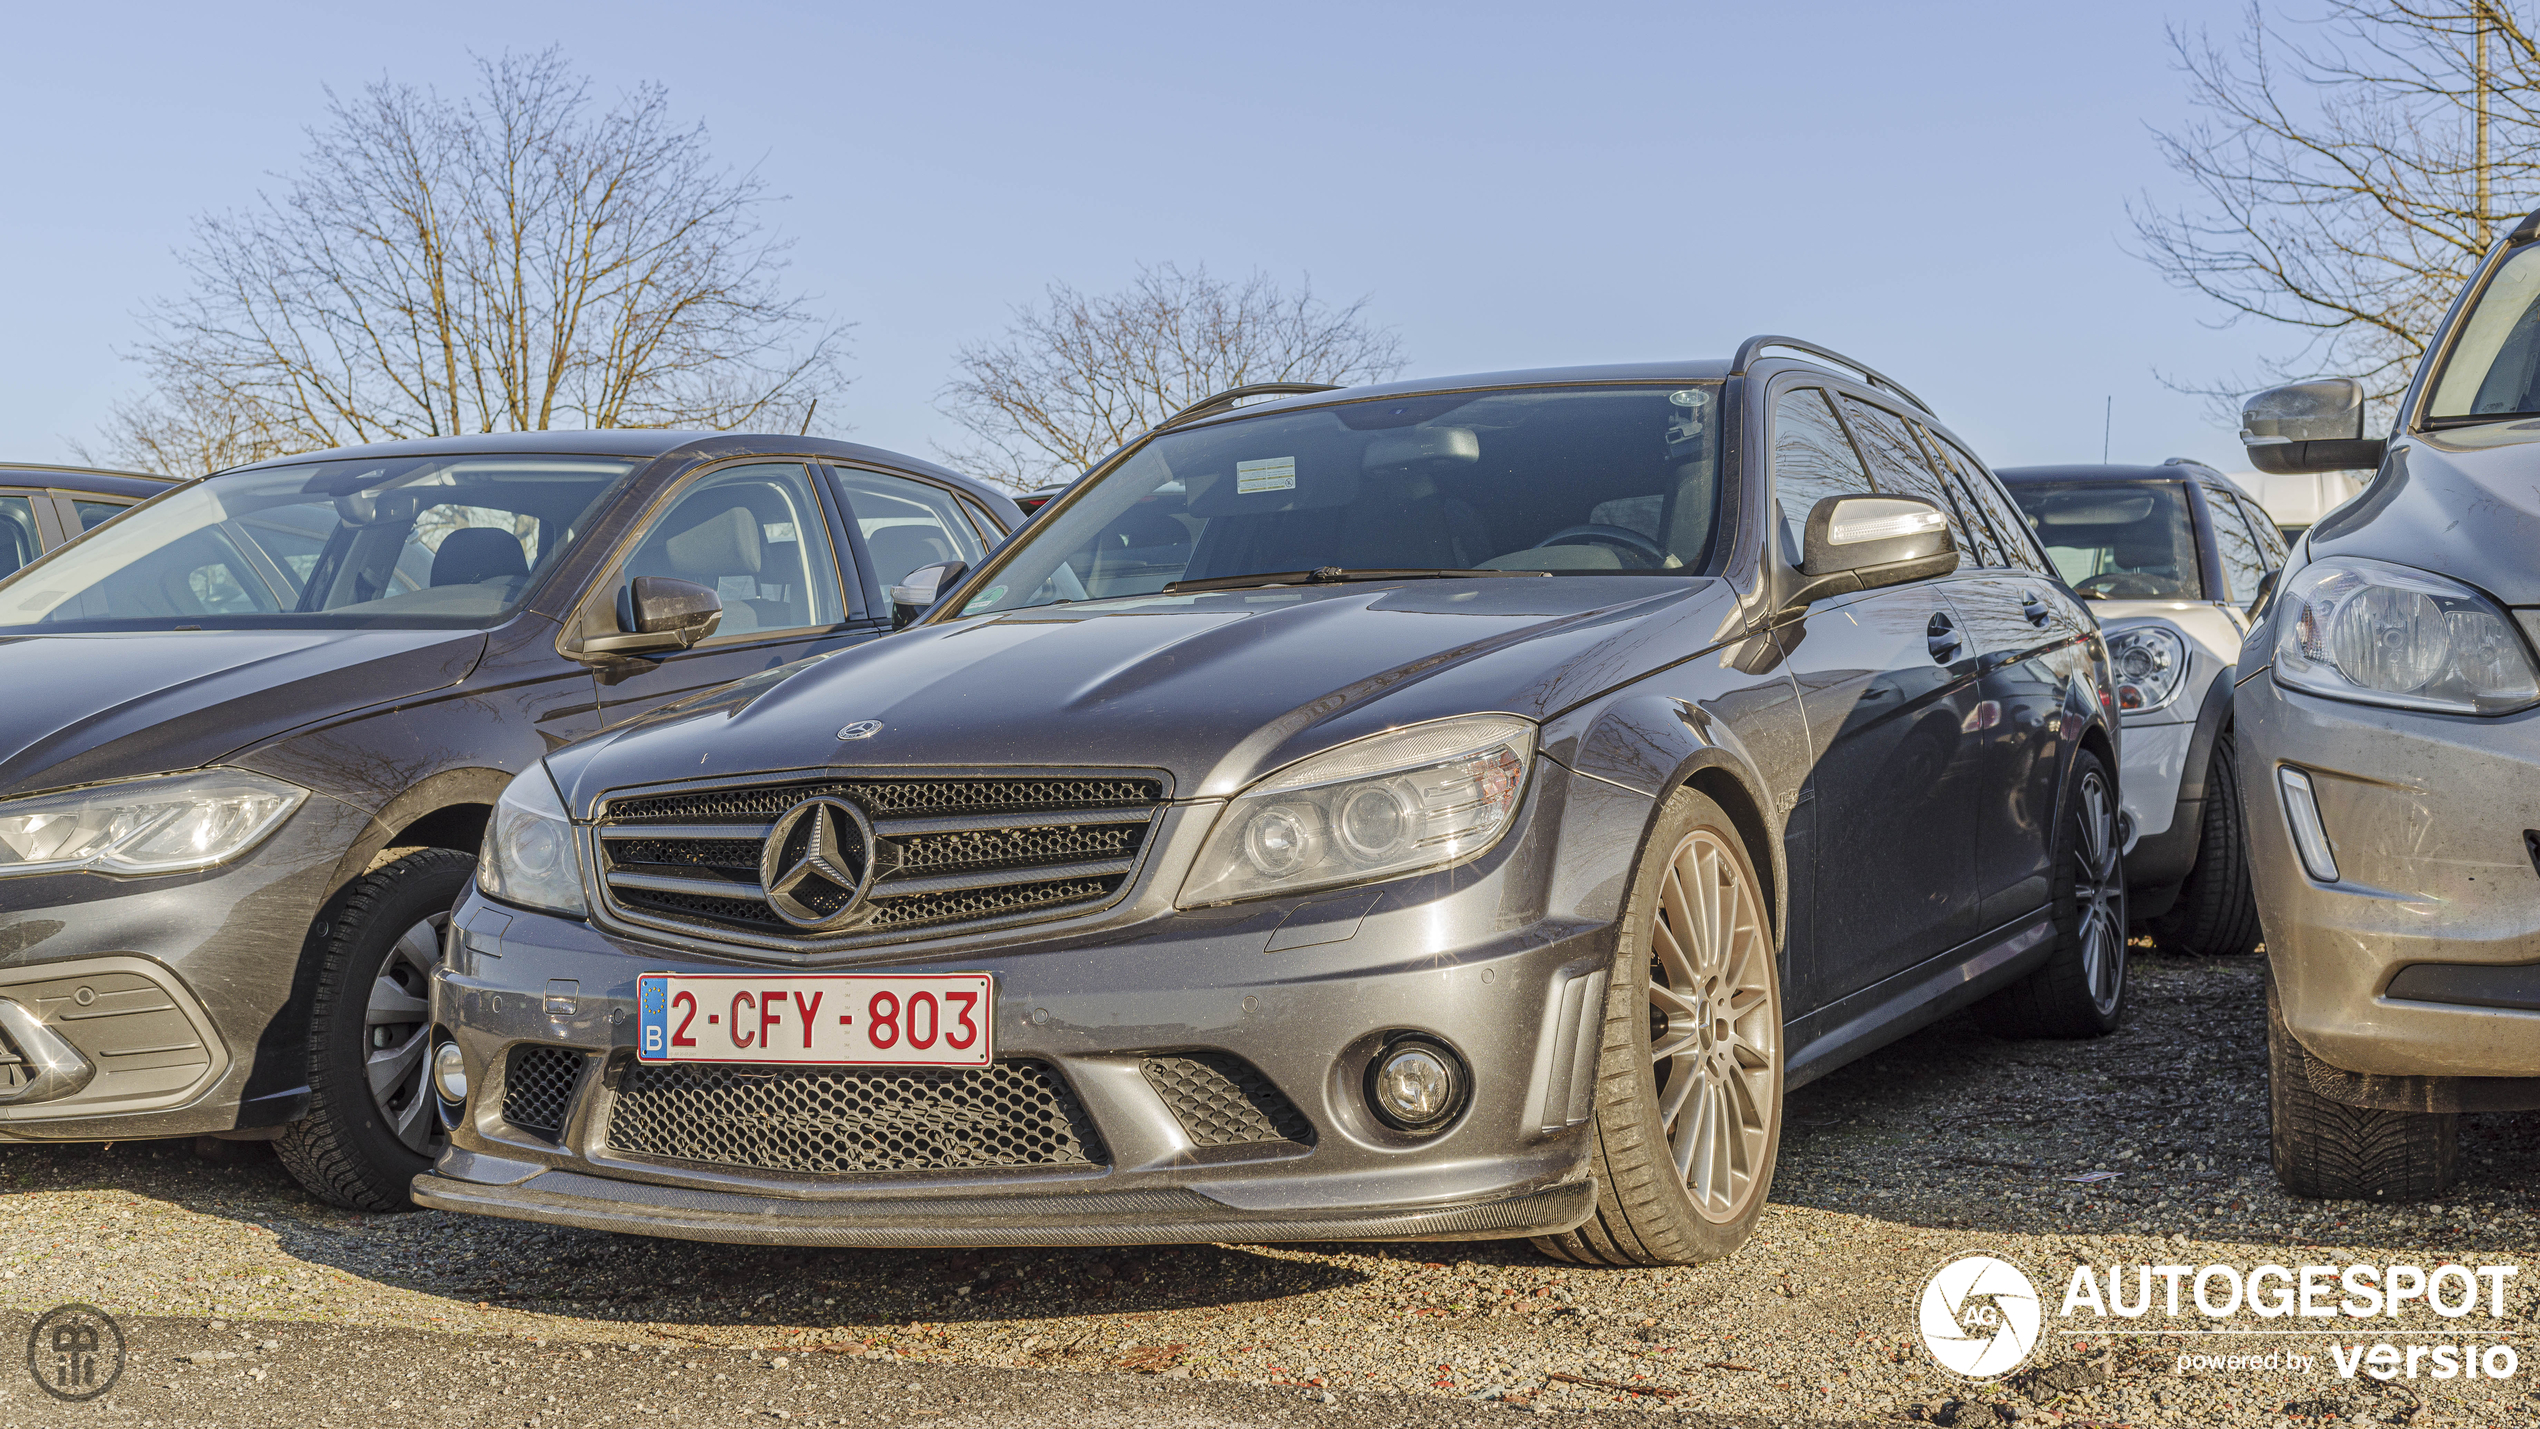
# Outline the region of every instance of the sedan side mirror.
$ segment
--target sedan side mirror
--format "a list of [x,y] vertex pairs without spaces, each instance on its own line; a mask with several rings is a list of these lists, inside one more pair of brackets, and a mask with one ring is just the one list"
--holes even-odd
[[1942,576],[1956,571],[1961,558],[1941,508],[1926,499],[1899,495],[1839,495],[1823,498],[1812,509],[1805,528],[1801,585],[1784,603],[1786,609],[1841,595]]
[[888,593],[893,604],[892,627],[895,631],[907,627],[934,605],[944,592],[959,582],[969,569],[966,562],[956,560],[922,566],[908,573],[901,582],[890,587]]
[[686,649],[711,636],[721,621],[723,608],[718,593],[694,582],[664,576],[638,576],[620,593],[618,613],[621,633],[588,637],[581,643],[584,654],[635,654]]
[[2286,384],[2256,393],[2244,402],[2241,438],[2254,467],[2269,474],[2295,474],[2378,468],[2384,456],[2385,441],[2364,438],[2365,392],[2357,378],[2333,377]]

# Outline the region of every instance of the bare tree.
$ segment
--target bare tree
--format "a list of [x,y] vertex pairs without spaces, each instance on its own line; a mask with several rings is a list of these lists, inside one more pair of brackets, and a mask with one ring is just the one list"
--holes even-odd
[[[2330,370],[2361,376],[2385,403],[2401,392],[2447,306],[2504,224],[2540,200],[2540,45],[2526,16],[2505,0],[2330,0],[2299,32],[2253,5],[2233,51],[2173,29],[2171,37],[2197,119],[2156,135],[2168,164],[2195,189],[2196,199],[2173,209],[2141,204],[2132,213],[2145,255],[2172,283],[2218,301],[2230,320],[2257,319],[2302,339],[2286,358],[2267,364],[2271,379]],[[2244,381],[2184,385],[2227,401]]]
[[330,105],[300,171],[251,209],[199,218],[185,262],[192,290],[147,314],[150,336],[135,355],[152,377],[153,396],[121,407],[100,435],[106,456],[177,472],[246,457],[389,439],[565,426],[800,429],[841,381],[835,364],[844,336],[783,285],[785,246],[763,233],[764,181],[713,162],[702,126],[676,127],[662,86],[644,85],[603,108],[556,51],[478,61],[480,92],[462,102],[384,79]]
[[946,451],[947,460],[976,476],[1022,490],[1073,476],[1172,412],[1231,386],[1274,381],[1353,383],[1388,378],[1404,366],[1400,344],[1393,330],[1373,326],[1365,319],[1365,297],[1336,308],[1313,297],[1309,280],[1290,293],[1262,273],[1234,283],[1168,263],[1144,268],[1129,286],[1115,294],[1089,295],[1061,282],[1048,287],[1046,307],[1020,307],[1003,338],[962,348],[956,375],[939,396],[940,410],[976,437],[978,446]]

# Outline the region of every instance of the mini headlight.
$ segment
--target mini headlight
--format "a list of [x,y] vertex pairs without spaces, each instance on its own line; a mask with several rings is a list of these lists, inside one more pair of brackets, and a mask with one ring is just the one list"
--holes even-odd
[[2275,678],[2294,689],[2377,704],[2448,713],[2492,715],[2514,712],[2540,702],[2540,678],[2522,636],[2495,603],[2466,585],[2428,572],[2359,557],[2327,557],[2306,566],[2288,581],[2276,617]]
[[453,1104],[463,1104],[467,1098],[468,1082],[463,1054],[454,1042],[443,1042],[434,1050],[432,1068],[434,1084],[442,1099]]
[[519,774],[504,791],[488,825],[476,875],[479,889],[489,896],[515,904],[578,917],[588,915],[573,827],[543,762]]
[[213,769],[195,773],[119,781],[78,790],[0,802],[0,876],[81,870],[131,876],[183,872],[216,865],[248,851],[279,827],[307,797],[307,791],[280,780],[243,770]]
[[2110,630],[2104,636],[2114,688],[2120,711],[2128,714],[2161,709],[2176,697],[2184,681],[2188,663],[2187,644],[2178,632],[2165,624],[2142,624]]
[[1297,762],[1266,778],[1228,804],[1186,880],[1179,901],[1183,907],[1388,878],[1457,861],[1488,848],[1506,830],[1523,787],[1536,733],[1532,722],[1510,715],[1482,715],[1438,721],[1374,735]]

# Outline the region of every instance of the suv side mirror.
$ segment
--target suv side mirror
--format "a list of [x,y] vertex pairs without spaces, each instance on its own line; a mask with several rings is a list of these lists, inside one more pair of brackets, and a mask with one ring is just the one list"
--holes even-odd
[[618,613],[621,633],[588,637],[581,642],[584,654],[634,654],[685,649],[709,637],[721,621],[723,607],[717,592],[693,582],[667,576],[637,576],[620,595]]
[[2254,467],[2269,474],[2295,474],[2378,468],[2384,456],[2385,441],[2364,438],[2365,396],[2362,384],[2352,377],[2333,377],[2286,384],[2255,393],[2243,404],[2241,439]]
[[1801,585],[1784,603],[1786,609],[1840,595],[1947,575],[1957,569],[1961,559],[1943,511],[1928,499],[1899,495],[1836,495],[1821,499],[1811,511],[1805,527]]
[[956,560],[922,566],[908,573],[901,582],[890,587],[888,593],[893,604],[892,627],[895,631],[907,627],[934,605],[944,591],[957,584],[967,572],[969,566],[963,561]]

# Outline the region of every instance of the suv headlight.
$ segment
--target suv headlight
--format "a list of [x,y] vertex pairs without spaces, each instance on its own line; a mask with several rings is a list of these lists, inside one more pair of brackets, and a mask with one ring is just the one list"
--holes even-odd
[[517,905],[578,917],[587,916],[574,828],[543,761],[522,772],[506,787],[488,824],[476,874],[478,888],[488,896]]
[[1506,830],[1524,785],[1537,733],[1533,722],[1512,715],[1483,715],[1437,721],[1363,738],[1276,770],[1231,802],[1219,818],[1177,901],[1186,907],[1377,880],[1448,864],[1486,850]]
[[2540,683],[2527,646],[2502,609],[2467,585],[2421,570],[2357,557],[2326,557],[2293,575],[2281,599],[2274,659],[2276,678],[2288,686],[2325,695],[2402,708],[2465,714],[2501,715],[2540,703]]
[[0,877],[80,870],[127,876],[175,873],[215,866],[252,848],[274,830],[307,798],[307,791],[282,780],[241,770],[216,769],[122,781],[82,789],[0,802]]
[[2187,673],[2188,655],[2185,639],[2173,628],[2164,624],[2141,624],[2109,630],[2104,635],[2117,702],[2122,713],[2131,714],[2160,709],[2176,698]]

